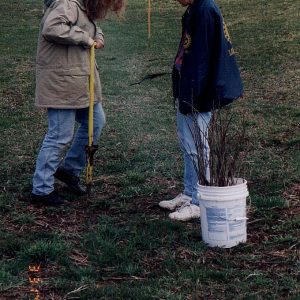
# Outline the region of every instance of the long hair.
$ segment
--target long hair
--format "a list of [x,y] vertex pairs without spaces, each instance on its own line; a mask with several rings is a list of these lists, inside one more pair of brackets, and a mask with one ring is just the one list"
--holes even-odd
[[87,12],[88,17],[92,20],[97,20],[104,19],[108,13],[110,11],[114,12],[118,15],[120,15],[125,5],[125,0],[84,0],[84,2]]

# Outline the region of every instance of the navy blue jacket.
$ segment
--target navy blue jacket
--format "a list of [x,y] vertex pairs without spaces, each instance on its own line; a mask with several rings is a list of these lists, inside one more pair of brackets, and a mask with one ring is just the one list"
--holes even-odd
[[232,102],[243,94],[243,89],[240,74],[228,32],[219,9],[213,0],[195,0],[193,4],[189,6],[182,18],[182,33],[185,38],[184,43],[184,50],[181,67],[179,72],[174,63],[172,75],[173,85],[173,94],[175,98],[179,100],[179,109],[181,113],[186,114],[197,111],[204,112],[219,108]]

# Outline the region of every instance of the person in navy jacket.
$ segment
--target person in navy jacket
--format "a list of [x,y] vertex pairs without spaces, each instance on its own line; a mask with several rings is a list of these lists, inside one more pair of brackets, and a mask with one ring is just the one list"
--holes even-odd
[[[207,137],[207,129],[211,116],[211,111],[222,107],[241,97],[243,93],[243,88],[239,70],[236,61],[235,54],[227,28],[217,4],[212,0],[176,0],[187,8],[182,18],[182,36],[174,63],[172,75],[173,89],[173,94],[177,108],[177,131],[184,158],[184,191],[172,200],[162,201],[158,204],[164,208],[172,210],[180,206],[176,212],[170,213],[169,218],[184,221],[200,217],[200,211],[197,196],[197,186],[198,180],[196,171],[194,167],[197,152],[191,130],[196,123],[203,135]],[[207,138],[203,138],[204,150],[208,162],[209,150]],[[207,168],[206,173],[208,178],[209,172]]]

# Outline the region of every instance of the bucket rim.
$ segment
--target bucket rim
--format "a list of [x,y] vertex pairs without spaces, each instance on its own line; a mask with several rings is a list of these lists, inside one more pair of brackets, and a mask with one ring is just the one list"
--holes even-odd
[[239,178],[237,178],[237,184],[229,186],[222,187],[214,186],[208,186],[198,185],[197,198],[198,196],[199,201],[212,201],[216,202],[239,201],[244,201],[249,195],[249,193],[246,180]]
[[219,189],[217,190],[223,189],[227,189],[231,188],[231,189],[235,187],[241,187],[239,186],[244,185],[246,186],[247,184],[247,180],[246,180],[242,178],[235,178],[235,179],[237,183],[233,185],[225,186],[214,186],[206,185],[202,185],[198,183],[197,184],[198,187],[202,189],[208,189],[206,188],[213,189]]

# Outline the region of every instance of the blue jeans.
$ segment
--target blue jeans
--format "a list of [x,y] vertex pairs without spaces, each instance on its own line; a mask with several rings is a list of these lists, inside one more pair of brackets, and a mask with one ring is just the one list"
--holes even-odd
[[[61,166],[75,176],[79,176],[81,172],[85,167],[86,161],[85,147],[88,143],[88,118],[89,108],[82,109],[48,109],[48,130],[43,141],[37,160],[35,172],[33,178],[33,186],[32,193],[39,195],[47,195],[54,190],[54,174],[59,166]],[[94,106],[94,144],[96,144],[100,136],[103,127],[105,123],[105,115],[103,111],[101,103],[96,103]],[[61,160],[64,150],[72,141],[73,142],[63,161]],[[74,132],[75,122],[76,120],[79,124],[78,129],[73,140]]]
[[[180,145],[183,153],[184,163],[184,194],[188,196],[192,197],[192,204],[199,205],[199,202],[197,198],[197,191],[198,177],[194,165],[197,164],[197,152],[193,136],[191,131],[195,125],[193,120],[197,120],[197,125],[202,133],[204,133],[207,137],[207,130],[209,122],[210,122],[211,114],[210,112],[200,113],[194,113],[192,117],[192,114],[186,115],[181,114],[177,109],[177,132]],[[206,139],[202,137],[202,141],[204,144],[205,154],[207,158],[207,163],[209,158],[209,146]],[[209,178],[209,167],[206,171],[206,177]]]

